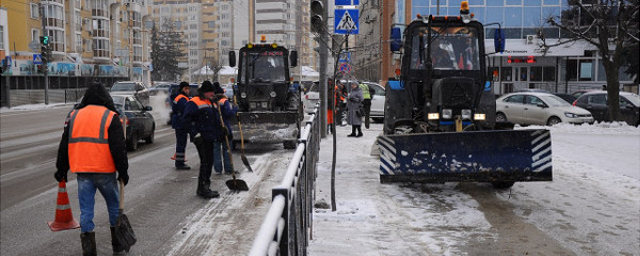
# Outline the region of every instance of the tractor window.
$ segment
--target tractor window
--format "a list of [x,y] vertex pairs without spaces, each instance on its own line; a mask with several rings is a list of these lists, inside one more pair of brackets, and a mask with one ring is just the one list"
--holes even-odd
[[[447,28],[437,27],[431,27],[431,61],[435,69],[452,70],[480,70],[479,62],[480,58],[478,40],[478,34],[475,28],[471,27],[456,27],[452,26]],[[427,58],[428,34],[428,27],[421,27],[416,30],[413,38],[411,50],[411,65],[412,69],[425,69],[424,63]]]
[[248,77],[250,80],[275,82],[280,81],[286,81],[285,72],[287,68],[285,64],[284,54],[280,51],[263,51],[265,50],[257,52],[250,52],[246,55],[248,59],[243,64],[247,63],[246,70],[244,65],[243,67],[243,71],[248,72]]

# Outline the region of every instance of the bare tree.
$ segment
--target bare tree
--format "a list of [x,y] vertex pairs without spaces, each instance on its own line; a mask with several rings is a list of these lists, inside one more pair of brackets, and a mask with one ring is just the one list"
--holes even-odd
[[576,41],[583,40],[596,47],[601,57],[606,76],[609,111],[611,120],[620,120],[620,113],[619,94],[620,90],[619,71],[625,64],[625,49],[632,47],[638,47],[639,35],[638,37],[639,0],[569,0],[569,9],[563,11],[561,17],[549,17],[546,22],[551,25],[561,29],[562,39],[553,44],[548,44],[541,33],[538,34],[542,40],[544,49]]

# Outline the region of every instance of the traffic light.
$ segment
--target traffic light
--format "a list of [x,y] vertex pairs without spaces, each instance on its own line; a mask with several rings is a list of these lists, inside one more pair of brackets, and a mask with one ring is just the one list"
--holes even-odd
[[40,43],[43,45],[47,46],[49,41],[49,37],[47,36],[40,36]]
[[317,33],[321,33],[326,32],[326,24],[325,26],[327,15],[326,5],[326,0],[312,0],[310,5],[311,13],[310,12],[311,18],[311,31]]
[[43,64],[45,64],[49,62],[50,60],[50,53],[49,49],[47,45],[43,45],[42,47],[41,45],[41,59]]

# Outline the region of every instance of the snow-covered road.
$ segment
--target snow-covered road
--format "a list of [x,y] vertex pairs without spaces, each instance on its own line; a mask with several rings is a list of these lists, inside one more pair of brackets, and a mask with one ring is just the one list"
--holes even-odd
[[[380,184],[378,177],[379,164],[377,158],[369,154],[375,138],[381,131],[381,125],[376,124],[361,138],[346,138],[351,127],[338,127],[338,155],[336,171],[337,212],[330,209],[315,209],[313,236],[309,249],[310,255],[584,255],[640,255],[640,128],[616,124],[603,124],[588,126],[560,125],[552,128],[554,176],[554,182],[516,183],[511,190],[499,191],[488,184],[470,183],[448,183],[441,185]],[[316,200],[330,203],[331,139],[322,140]]]

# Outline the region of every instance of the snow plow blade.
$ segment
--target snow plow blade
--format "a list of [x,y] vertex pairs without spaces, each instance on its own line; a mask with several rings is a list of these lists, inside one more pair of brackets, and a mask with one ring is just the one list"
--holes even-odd
[[[239,112],[238,117],[242,125],[244,138],[245,141],[254,142],[262,142],[295,141],[297,140],[299,126],[299,117],[298,112],[289,111],[291,112]],[[239,132],[237,123],[233,125],[234,133]]]
[[462,182],[466,181],[481,182],[552,181],[552,167],[551,136],[548,130],[539,129],[537,130],[514,130],[457,132],[422,134],[388,135],[379,136],[377,142],[380,149],[380,179],[382,183],[398,182],[438,183],[445,182]]

